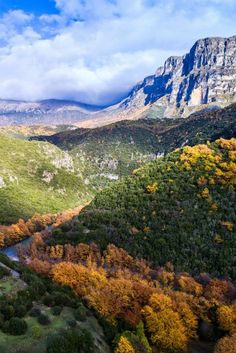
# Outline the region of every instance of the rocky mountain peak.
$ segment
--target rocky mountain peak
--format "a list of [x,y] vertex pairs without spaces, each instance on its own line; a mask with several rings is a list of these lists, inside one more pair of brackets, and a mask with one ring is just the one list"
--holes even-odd
[[228,38],[207,38],[198,40],[187,54],[183,56],[173,56],[167,59],[163,67],[158,68],[154,75],[144,79],[144,81],[136,86],[124,102],[122,102],[122,106],[131,109],[135,107],[140,109],[144,106],[154,103],[164,108],[166,116],[187,115],[203,105],[212,105],[223,106],[236,101],[236,36]]

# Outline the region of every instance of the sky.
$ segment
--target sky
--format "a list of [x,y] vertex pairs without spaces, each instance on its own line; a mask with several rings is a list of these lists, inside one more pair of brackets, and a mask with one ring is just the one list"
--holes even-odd
[[145,77],[154,73],[158,67],[163,65],[164,61],[171,55],[182,55],[187,53],[197,39],[213,36],[229,37],[236,34],[236,0],[51,0],[0,0],[0,99],[16,99],[33,101],[52,98],[74,100],[90,104],[103,105],[113,104],[126,95],[134,85]]

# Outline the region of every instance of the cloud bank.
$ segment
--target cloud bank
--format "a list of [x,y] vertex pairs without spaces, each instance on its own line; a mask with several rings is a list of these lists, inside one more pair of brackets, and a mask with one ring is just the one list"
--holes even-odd
[[71,99],[87,103],[103,105],[113,103],[125,95],[136,82],[151,74],[171,55],[181,55],[188,51],[197,39],[210,36],[226,36],[235,35],[234,31],[236,16],[236,5],[235,0],[192,0],[133,0],[129,2],[125,0],[54,0],[59,13],[38,16],[25,12],[21,9],[7,12],[0,19],[0,98],[5,99],[42,100],[50,98]]

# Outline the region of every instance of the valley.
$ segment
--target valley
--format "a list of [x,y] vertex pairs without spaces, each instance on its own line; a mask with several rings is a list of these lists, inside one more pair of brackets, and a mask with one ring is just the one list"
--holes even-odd
[[236,353],[236,347],[236,137],[236,36],[225,38],[215,37],[198,40],[186,55],[170,57],[156,72],[136,85],[122,101],[112,106],[92,105],[69,100],[49,99],[36,102],[0,99],[0,353]]

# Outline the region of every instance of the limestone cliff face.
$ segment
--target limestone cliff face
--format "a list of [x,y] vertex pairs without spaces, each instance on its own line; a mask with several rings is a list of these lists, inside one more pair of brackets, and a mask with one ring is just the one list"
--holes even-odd
[[165,116],[172,116],[181,114],[186,115],[203,105],[212,105],[223,106],[236,101],[236,36],[228,38],[209,38],[198,40],[192,48],[189,53],[182,57],[170,57],[163,66],[156,71],[155,75],[145,78],[144,81],[136,86],[128,97],[120,104],[120,108],[129,110],[135,108],[140,109],[144,106],[154,103],[165,108]]

